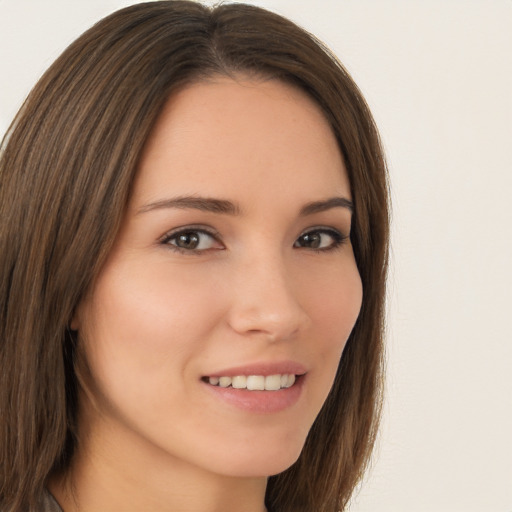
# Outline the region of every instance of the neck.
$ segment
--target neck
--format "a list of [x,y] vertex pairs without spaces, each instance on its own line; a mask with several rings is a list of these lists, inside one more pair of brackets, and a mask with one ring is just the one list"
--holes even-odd
[[126,430],[121,432],[117,428],[115,441],[103,431],[91,430],[80,435],[80,444],[69,469],[64,473],[52,477],[48,487],[65,512],[98,512],[108,510],[122,510],[126,512],[149,510],[156,512],[173,512],[177,510],[189,512],[265,512],[264,501],[266,478],[236,477],[216,474],[175,458],[144,440],[140,440],[135,433]]

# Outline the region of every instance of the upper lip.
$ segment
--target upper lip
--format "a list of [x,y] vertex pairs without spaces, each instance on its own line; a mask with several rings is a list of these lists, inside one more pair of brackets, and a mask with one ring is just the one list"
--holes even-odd
[[225,376],[229,377],[240,376],[258,375],[262,376],[290,374],[301,375],[307,372],[305,366],[300,363],[293,361],[288,361],[272,362],[260,362],[231,367],[210,373],[206,376],[211,377],[218,377]]

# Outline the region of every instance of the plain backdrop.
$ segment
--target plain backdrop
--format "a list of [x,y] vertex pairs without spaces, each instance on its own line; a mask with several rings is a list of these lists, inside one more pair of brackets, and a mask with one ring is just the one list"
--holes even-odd
[[[288,16],[324,40],[336,53],[362,89],[379,125],[389,161],[393,206],[392,263],[389,282],[388,347],[388,379],[383,423],[372,467],[349,509],[354,512],[512,512],[512,343],[511,339],[512,271],[512,0],[431,0],[256,0],[252,2]],[[103,16],[134,1],[124,0],[0,0],[0,131],[2,135],[22,101],[42,72],[74,38]]]

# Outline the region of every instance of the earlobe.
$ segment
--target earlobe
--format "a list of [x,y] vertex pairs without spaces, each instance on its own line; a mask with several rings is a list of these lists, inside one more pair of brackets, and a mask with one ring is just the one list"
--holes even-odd
[[69,323],[69,329],[73,331],[79,331],[82,323],[81,318],[81,305],[79,304],[74,310],[72,315],[71,320]]
[[80,322],[79,321],[77,312],[75,312],[69,324],[69,326],[70,330],[74,331],[78,331]]

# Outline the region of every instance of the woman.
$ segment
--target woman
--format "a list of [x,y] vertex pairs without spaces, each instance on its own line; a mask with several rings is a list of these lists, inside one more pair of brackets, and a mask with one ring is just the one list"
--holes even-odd
[[361,94],[341,65],[314,38],[285,19],[255,7],[233,4],[210,9],[193,2],[163,1],[132,6],[103,19],[68,48],[37,84],[6,135],[0,167],[1,277],[0,510],[153,510],[336,511],[344,508],[368,461],[378,421],[381,385],[383,307],[388,230],[386,172],[377,132]]

